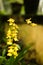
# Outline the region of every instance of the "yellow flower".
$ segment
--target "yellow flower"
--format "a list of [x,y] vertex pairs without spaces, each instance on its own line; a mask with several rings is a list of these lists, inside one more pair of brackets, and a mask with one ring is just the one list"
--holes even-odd
[[13,53],[14,51],[14,49],[9,49],[8,51],[9,53]]
[[32,18],[28,19],[26,19],[27,24],[30,24],[32,22],[30,21],[31,19]]
[[14,53],[13,51],[13,55],[18,56],[18,54],[16,50]]
[[19,41],[17,37],[16,38],[15,36],[14,41]]
[[12,54],[10,53],[8,53],[7,56],[12,56]]
[[11,31],[15,30],[15,27],[12,26],[11,29]]
[[13,25],[12,21],[11,23],[10,21],[9,25]]
[[14,58],[15,60],[18,55],[16,56],[15,54]]
[[14,49],[14,47],[12,46],[7,47],[10,49]]
[[13,27],[17,27],[15,28],[19,29],[18,25],[14,23],[13,26]]
[[13,39],[16,35],[17,37],[17,34],[12,34]]
[[19,50],[20,48],[21,47],[17,44],[15,43],[13,44],[15,48],[16,46]]
[[[18,31],[18,27],[19,29],[18,24],[17,26],[14,22],[15,20],[11,18],[7,21],[9,21],[9,28],[7,32],[7,38],[6,36],[7,40],[7,44],[11,46],[8,47],[8,52],[7,56],[12,56],[13,55],[15,59],[18,55],[17,51],[21,48],[20,47],[19,45],[15,43],[13,45],[13,38],[14,40],[14,41],[18,41],[17,35]],[[11,26],[10,27],[10,25],[11,25]]]
[[7,37],[11,35],[11,30],[9,28],[7,32]]
[[14,47],[14,50],[17,51],[19,50],[18,47]]
[[12,42],[7,42],[7,45],[12,45]]
[[31,23],[31,27],[32,25],[33,27],[38,25],[34,23]]
[[10,38],[11,40],[11,36],[9,35],[8,34],[6,38]]
[[17,51],[19,50],[19,46],[16,44],[17,45],[12,44],[14,45],[8,47],[9,51],[8,49],[8,52]]
[[18,55],[18,52],[17,52],[20,48],[20,46],[18,44],[14,43],[14,44],[8,47],[8,52],[7,56],[12,56],[13,55],[15,59]]
[[15,29],[15,33],[18,33],[18,30]]
[[11,38],[7,39],[7,45],[11,45],[13,40],[14,39],[9,39]]
[[15,20],[12,18],[11,17],[8,21],[11,23],[13,23]]
[[14,30],[13,31],[12,29],[11,34],[17,34],[18,32],[16,29]]
[[14,52],[13,53],[15,59],[18,55],[18,54],[16,51]]
[[17,44],[15,43],[7,48],[12,49],[15,51],[18,51],[20,48],[21,47]]
[[14,27],[17,25],[14,23],[13,26]]
[[14,40],[9,38],[9,39],[6,41],[11,42]]

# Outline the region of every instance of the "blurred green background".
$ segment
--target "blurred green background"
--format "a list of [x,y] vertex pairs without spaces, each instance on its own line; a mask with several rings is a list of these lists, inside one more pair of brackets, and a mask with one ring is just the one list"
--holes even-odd
[[0,14],[6,15],[10,15],[15,14],[15,10],[16,11],[16,15],[18,10],[18,14],[22,15],[26,15],[24,14],[29,15],[43,15],[43,0],[0,0]]

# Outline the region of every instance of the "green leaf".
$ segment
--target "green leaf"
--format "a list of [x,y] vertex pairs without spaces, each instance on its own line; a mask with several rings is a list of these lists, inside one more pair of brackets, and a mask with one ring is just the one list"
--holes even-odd
[[13,64],[14,62],[14,57],[12,56],[11,55],[10,59],[7,60],[5,64],[6,65],[15,65]]
[[5,59],[6,61],[6,58],[1,56],[0,57],[0,65],[2,64]]
[[2,53],[3,58],[4,57],[6,53],[7,45],[5,46],[4,47]]
[[25,63],[24,58],[21,62],[21,65],[26,65],[26,61]]

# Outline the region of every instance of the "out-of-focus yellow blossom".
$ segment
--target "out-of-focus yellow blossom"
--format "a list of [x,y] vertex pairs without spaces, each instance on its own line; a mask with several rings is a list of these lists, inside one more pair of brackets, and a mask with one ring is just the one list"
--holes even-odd
[[31,27],[32,25],[33,27],[38,25],[34,23],[31,23]]
[[7,41],[7,45],[12,45],[12,42],[9,41],[8,43]]
[[13,26],[14,27],[17,25],[14,23]]
[[14,51],[15,50],[11,48],[7,51],[10,53],[13,53]]
[[16,50],[16,51],[20,49],[20,46],[18,44],[14,43],[14,44],[8,47],[8,49],[12,49]]
[[9,21],[9,25],[13,25],[15,20],[11,18],[7,21]]
[[9,38],[8,40],[7,38],[7,45],[11,45],[13,40]]
[[11,17],[8,21],[10,22],[8,23],[13,23],[15,20],[12,18]]
[[18,30],[15,30],[15,33],[18,33]]
[[7,56],[12,56],[13,55],[15,59],[18,55],[18,52],[17,52],[20,48],[21,47],[17,44],[12,42],[15,41],[13,42],[18,41],[18,37],[17,36],[18,32],[18,28],[20,28],[16,25],[18,24],[15,24],[14,20],[15,22],[15,20],[11,18],[7,21],[9,21],[9,28],[7,32],[7,38],[6,36],[7,40],[7,44],[11,46],[8,47],[8,52]]
[[16,29],[12,31],[11,34],[17,34],[18,33],[18,29],[17,31]]
[[5,38],[11,38],[11,32],[10,28],[7,32],[7,37]]
[[8,52],[7,56],[12,56],[13,55],[15,59],[18,55],[18,52],[16,52],[20,49],[18,44],[14,43],[14,44],[8,47]]
[[19,41],[16,35],[14,38],[14,41]]
[[31,19],[30,17],[30,19],[26,19],[27,24],[31,24],[33,22],[29,20],[31,20]]
[[14,47],[14,50],[18,51],[18,47]]
[[10,53],[8,53],[7,56],[12,56],[12,54]]
[[17,52],[13,52],[14,57],[15,59],[18,55],[18,53]]
[[15,28],[15,27],[12,26],[11,29],[11,31],[16,29]]
[[8,34],[6,38],[10,38],[11,40],[11,36],[9,35]]
[[7,47],[10,49],[10,48],[13,49],[15,48],[12,46]]
[[17,51],[14,51],[13,54],[14,56],[18,56],[18,55]]
[[7,41],[10,42],[14,41],[13,40],[9,38]]
[[13,25],[12,21],[10,24],[9,22],[9,25]]
[[16,46],[19,50],[20,48],[21,47],[17,44],[15,43],[13,44],[15,48]]
[[38,24],[32,23],[32,21],[29,21],[32,19],[30,18],[31,19],[26,19],[27,24],[29,24],[34,27],[34,26],[38,26],[36,25]]
[[11,30],[9,28],[7,32],[9,34],[11,34]]
[[16,34],[12,34],[12,38],[13,38],[18,35]]
[[18,29],[19,29],[18,25],[14,23],[13,26],[14,27]]
[[11,32],[11,36],[13,34],[15,34],[15,36],[19,33],[17,32],[19,31],[15,30]]

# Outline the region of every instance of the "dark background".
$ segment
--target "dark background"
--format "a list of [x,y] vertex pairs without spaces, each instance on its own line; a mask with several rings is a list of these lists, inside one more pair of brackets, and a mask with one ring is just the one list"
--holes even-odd
[[24,4],[17,3],[18,2],[14,3],[11,3],[12,8],[13,12],[12,15],[0,15],[0,21],[4,22],[10,18],[11,17],[15,15],[19,15],[20,9],[21,11],[21,6],[25,5],[23,6],[25,6],[25,13],[26,11],[25,15],[23,15],[24,20],[25,19],[30,18],[32,18],[32,22],[34,22],[38,24],[42,24],[43,26],[43,16],[42,15],[38,15],[36,14],[37,12],[38,7],[39,3],[39,0],[24,0]]

